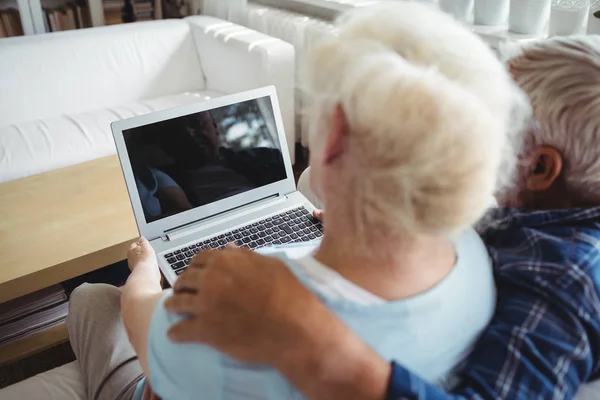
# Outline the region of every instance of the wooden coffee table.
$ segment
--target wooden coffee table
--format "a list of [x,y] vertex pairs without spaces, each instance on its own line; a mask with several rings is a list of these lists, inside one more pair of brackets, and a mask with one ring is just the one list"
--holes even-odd
[[[17,180],[0,184],[0,303],[10,300],[125,259],[128,246],[139,236],[119,163],[115,155]],[[67,340],[65,327],[64,325],[0,348],[0,365]]]

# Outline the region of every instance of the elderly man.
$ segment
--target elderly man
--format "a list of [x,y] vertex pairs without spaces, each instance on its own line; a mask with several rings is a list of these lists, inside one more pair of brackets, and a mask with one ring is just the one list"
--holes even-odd
[[581,384],[600,377],[600,118],[600,36],[547,39],[531,45],[509,63],[514,79],[531,98],[535,119],[522,139],[520,164],[513,185],[498,198],[500,205],[508,208],[496,210],[481,231],[495,265],[498,302],[495,316],[466,365],[461,383],[448,394],[426,382],[401,365],[385,361],[353,334],[338,320],[277,261],[240,250],[200,254],[195,263],[203,268],[183,275],[174,289],[185,289],[188,293],[175,295],[165,304],[168,310],[191,316],[171,329],[170,336],[174,341],[197,341],[209,344],[237,358],[266,363],[276,367],[310,399],[459,399],[474,398],[497,399],[568,399],[574,397]]

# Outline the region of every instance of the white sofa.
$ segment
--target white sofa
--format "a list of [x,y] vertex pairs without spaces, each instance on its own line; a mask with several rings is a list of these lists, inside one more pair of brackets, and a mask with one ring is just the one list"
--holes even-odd
[[233,23],[206,16],[195,16],[180,20],[164,20],[0,40],[0,183],[109,155],[115,152],[110,126],[114,120],[199,101],[213,97],[269,85],[276,85],[289,145],[293,149],[294,137],[294,50],[292,45]]
[[78,361],[73,362],[35,376],[0,390],[0,400],[86,400],[86,394],[85,388]]
[[[0,183],[87,161],[116,153],[109,124],[115,120],[175,106],[189,104],[225,94],[271,85],[276,87],[290,151],[295,140],[294,123],[294,48],[290,44],[229,22],[210,17],[195,16],[180,20],[164,20],[0,40]],[[78,365],[74,362],[0,390],[0,399],[84,399],[85,395]]]

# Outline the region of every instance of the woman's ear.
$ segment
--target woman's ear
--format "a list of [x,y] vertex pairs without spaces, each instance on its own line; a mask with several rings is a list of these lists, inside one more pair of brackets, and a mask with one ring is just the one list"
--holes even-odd
[[532,166],[527,179],[527,189],[531,191],[544,191],[551,187],[562,172],[563,162],[561,154],[554,148],[547,146],[542,146],[534,150],[532,157]]
[[343,153],[343,147],[344,138],[348,133],[348,125],[345,112],[341,104],[337,104],[334,109],[330,121],[330,126],[328,138],[325,146],[323,159],[326,164],[330,163]]

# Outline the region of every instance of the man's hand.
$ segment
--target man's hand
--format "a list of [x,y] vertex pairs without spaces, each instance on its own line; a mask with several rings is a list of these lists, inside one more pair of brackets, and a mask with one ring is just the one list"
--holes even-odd
[[176,342],[198,342],[207,344],[237,359],[270,365],[276,368],[311,400],[384,400],[391,367],[366,345],[320,302],[318,298],[303,286],[279,259],[263,256],[247,250],[229,247],[225,250],[199,253],[174,285],[175,294],[164,302],[168,311],[189,316],[169,330],[169,337]]
[[303,321],[307,313],[324,308],[316,297],[297,281],[294,276],[279,259],[260,255],[251,251],[230,247],[221,251],[207,251],[198,254],[174,285],[175,294],[164,303],[168,311],[189,316],[170,330],[169,337],[176,342],[200,342],[208,344],[236,358],[254,362],[272,364],[281,354],[296,346]]

